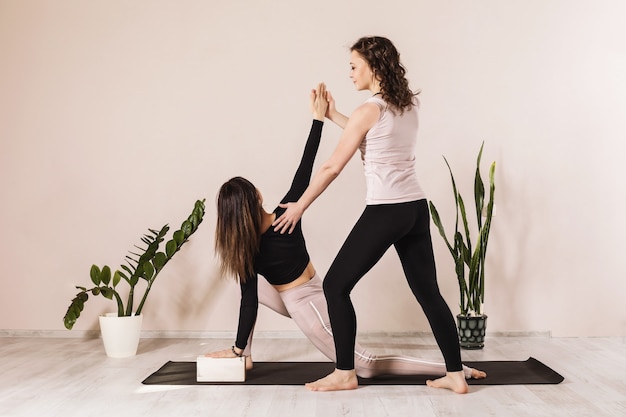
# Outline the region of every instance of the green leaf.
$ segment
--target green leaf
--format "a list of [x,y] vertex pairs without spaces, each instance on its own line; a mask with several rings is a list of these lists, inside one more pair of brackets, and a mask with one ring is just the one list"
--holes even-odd
[[482,212],[484,204],[484,184],[480,172],[480,163],[484,145],[483,141],[477,159],[474,188],[475,205],[477,217],[477,222],[479,230],[482,226]]
[[445,231],[438,212],[436,208],[432,202],[429,202],[431,217],[433,221],[437,227],[440,234],[444,240],[450,252],[454,257],[454,250],[450,244],[446,236]]
[[101,275],[101,282],[108,286],[110,282],[111,278],[111,270],[109,266],[105,266],[102,268]]
[[[100,294],[100,287],[94,287],[91,291],[94,296],[96,296]],[[106,288],[105,286],[104,288]]]
[[166,254],[168,258],[171,258],[174,254],[176,251],[178,246],[174,240],[169,240],[166,245]]
[[72,301],[63,319],[64,325],[68,330],[72,329],[76,321],[80,316],[80,314],[84,307],[84,303],[88,300],[88,295],[86,291],[80,291],[75,297]]
[[153,262],[155,267],[157,271],[160,271],[164,266],[167,262],[167,258],[166,254],[162,252],[158,252],[157,254],[156,252]]
[[101,287],[100,289],[103,296],[108,299],[112,299],[113,297],[113,291],[111,288],[107,287]]
[[100,277],[101,272],[98,266],[94,264],[91,268],[90,270],[90,274],[91,280],[95,285],[100,285],[101,280]]
[[193,214],[189,216],[188,220],[191,224],[192,226],[192,230],[194,231],[196,230],[199,223],[199,219],[197,215]]
[[139,275],[133,275],[129,280],[129,285],[134,288],[137,284],[139,280]]
[[153,265],[149,262],[145,262],[143,266],[144,272],[144,276],[148,281],[151,280],[154,275],[155,269]]
[[[133,275],[134,272],[126,265],[121,265],[121,268],[125,270],[129,275]],[[125,274],[121,274],[123,275],[121,276],[127,280],[128,280],[128,278]],[[134,270],[134,267],[133,268]]]
[[181,229],[184,233],[185,237],[189,237],[193,232],[193,228],[194,230],[192,223],[189,221],[187,220],[183,222],[181,226]]
[[123,277],[126,279],[127,279],[123,273],[118,270],[116,270],[113,276],[112,281],[112,286],[115,288],[119,283],[122,277]]
[[106,285],[108,285],[111,279],[111,270],[109,266],[106,265],[102,268],[100,276],[101,282],[105,284]]
[[174,240],[177,244],[179,246],[183,243],[185,238],[185,233],[181,230],[177,230],[179,231],[174,232],[173,237]]

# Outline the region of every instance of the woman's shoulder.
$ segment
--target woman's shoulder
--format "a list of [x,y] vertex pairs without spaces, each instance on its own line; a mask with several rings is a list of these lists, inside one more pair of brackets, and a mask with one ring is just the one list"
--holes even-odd
[[387,106],[387,102],[379,95],[375,95],[368,98],[363,104],[371,103],[379,107],[379,108],[383,108]]
[[384,112],[387,107],[387,103],[383,100],[377,97],[370,97],[364,102],[355,109],[351,117],[355,115],[368,116],[377,116]]

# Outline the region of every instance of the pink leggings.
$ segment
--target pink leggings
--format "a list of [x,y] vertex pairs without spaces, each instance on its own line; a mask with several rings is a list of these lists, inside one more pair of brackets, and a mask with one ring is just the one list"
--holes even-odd
[[[334,342],[327,310],[327,305],[322,286],[322,281],[317,274],[309,282],[280,293],[263,278],[258,279],[258,291],[259,303],[286,317],[291,317],[301,330],[317,349],[334,362],[336,361]],[[368,378],[386,374],[399,375],[445,375],[446,369],[444,362],[437,362],[427,361],[411,357],[394,355],[375,355],[356,343],[354,354],[356,374],[361,377]],[[252,337],[252,332],[243,354],[250,355],[251,351]],[[463,370],[466,378],[471,378],[471,368],[463,366]]]

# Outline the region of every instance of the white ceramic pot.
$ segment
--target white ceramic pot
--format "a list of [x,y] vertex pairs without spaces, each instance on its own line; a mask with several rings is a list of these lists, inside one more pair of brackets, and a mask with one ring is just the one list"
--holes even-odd
[[107,313],[99,317],[100,327],[105,350],[108,357],[115,358],[121,358],[130,357],[136,355],[141,333],[142,323],[142,315],[117,317],[117,313]]

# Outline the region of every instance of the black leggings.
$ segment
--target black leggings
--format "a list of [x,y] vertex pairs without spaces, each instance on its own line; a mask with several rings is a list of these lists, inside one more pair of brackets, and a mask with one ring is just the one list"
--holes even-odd
[[380,259],[390,246],[394,245],[400,259],[408,284],[427,317],[437,343],[444,357],[447,371],[462,371],[459,342],[454,318],[448,306],[440,293],[436,279],[436,272],[430,232],[430,219],[427,201],[424,199],[407,203],[376,205],[368,205],[351,231],[328,271],[323,283],[334,339],[337,360],[336,369],[349,370],[354,369],[354,349],[356,334],[356,315],[349,295],[358,282]]

